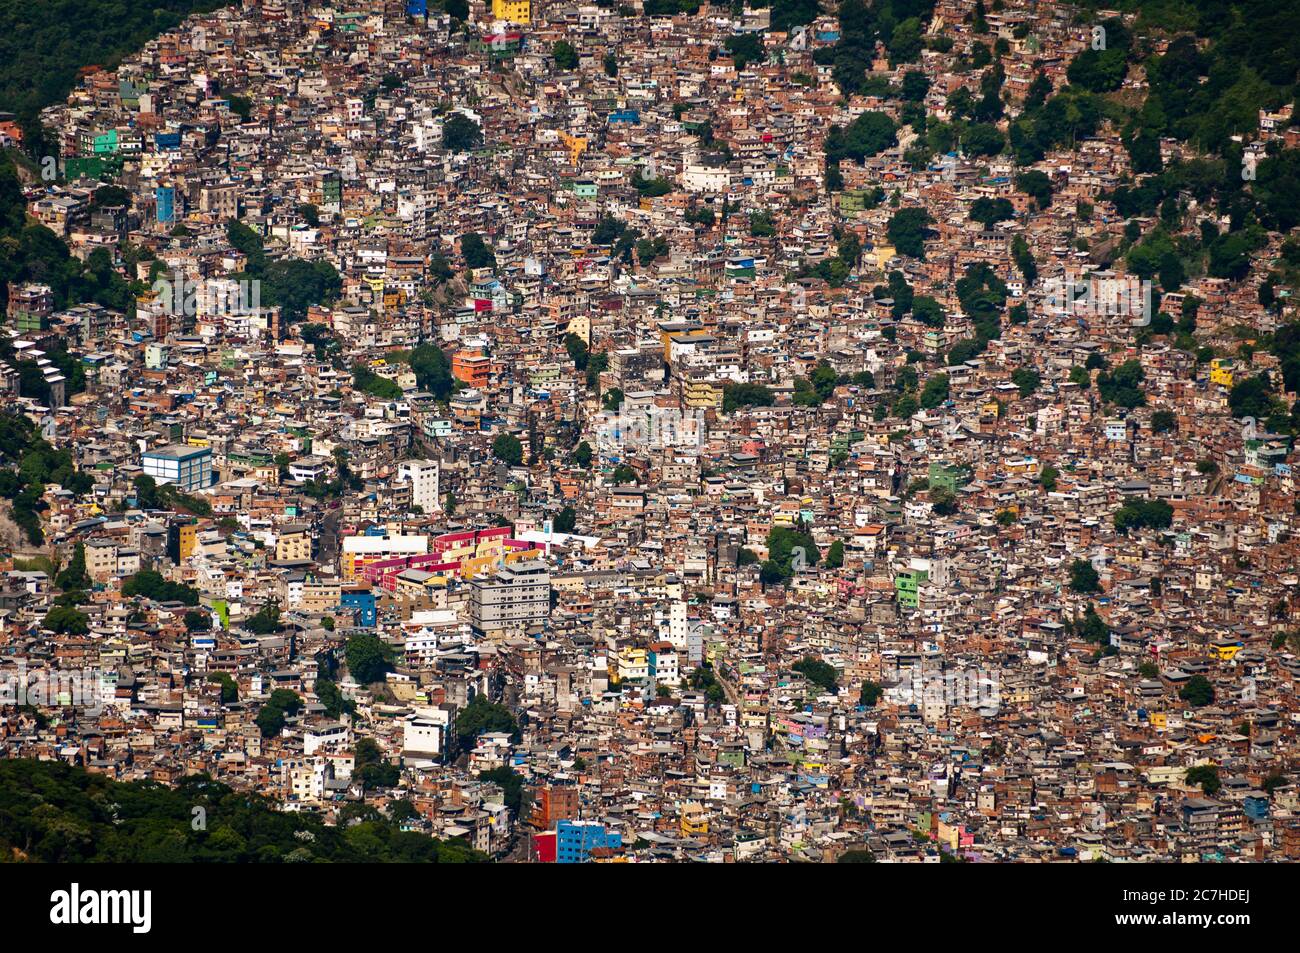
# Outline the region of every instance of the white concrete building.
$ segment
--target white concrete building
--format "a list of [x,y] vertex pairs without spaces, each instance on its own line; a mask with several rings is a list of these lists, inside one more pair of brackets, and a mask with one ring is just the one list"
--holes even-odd
[[437,461],[422,459],[400,461],[398,468],[398,480],[411,484],[411,503],[426,513],[430,513],[440,509],[439,480],[439,465]]

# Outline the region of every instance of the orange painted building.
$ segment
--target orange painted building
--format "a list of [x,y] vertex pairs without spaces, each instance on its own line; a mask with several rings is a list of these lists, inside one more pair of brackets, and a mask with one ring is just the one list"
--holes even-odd
[[479,353],[463,351],[457,351],[452,360],[451,370],[453,377],[473,387],[479,388],[487,385],[489,379],[491,359]]

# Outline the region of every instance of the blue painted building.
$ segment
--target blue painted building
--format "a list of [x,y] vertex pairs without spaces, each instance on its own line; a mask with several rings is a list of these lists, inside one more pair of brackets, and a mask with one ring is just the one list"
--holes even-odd
[[594,822],[562,820],[556,824],[556,863],[577,863],[586,862],[590,857],[591,851],[600,848],[621,848],[621,834],[607,832],[604,825]]
[[1261,822],[1267,820],[1270,810],[1269,798],[1261,792],[1246,795],[1243,804],[1243,811],[1252,822]]
[[158,186],[155,193],[157,212],[157,222],[162,223],[168,223],[173,221],[175,216],[174,202],[175,196],[174,188],[169,186]]
[[368,587],[349,587],[342,590],[340,603],[343,608],[356,611],[357,625],[364,627],[374,627],[377,623],[377,602],[374,592]]

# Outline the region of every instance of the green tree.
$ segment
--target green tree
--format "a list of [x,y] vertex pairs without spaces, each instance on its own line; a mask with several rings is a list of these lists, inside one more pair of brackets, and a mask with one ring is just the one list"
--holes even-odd
[[807,656],[792,665],[793,670],[800,673],[809,681],[821,688],[826,692],[833,694],[837,692],[838,675],[833,666],[811,656]]
[[309,308],[316,305],[327,304],[337,299],[342,290],[342,278],[332,264],[325,260],[309,261],[298,259],[283,259],[267,264],[261,274],[263,303],[280,307],[284,319],[290,323],[304,320]]
[[1271,384],[1267,375],[1261,374],[1235,382],[1229,394],[1229,406],[1234,416],[1239,417],[1249,416],[1261,420],[1269,416],[1272,407]]
[[1131,409],[1145,404],[1145,396],[1141,389],[1145,374],[1138,359],[1131,359],[1118,366],[1113,372],[1103,370],[1096,378],[1098,391],[1103,400]]
[[491,450],[494,457],[510,466],[520,466],[523,461],[523,451],[522,444],[518,438],[508,433],[502,433],[495,438],[492,444]]
[[92,582],[86,569],[84,544],[78,542],[74,548],[72,556],[67,566],[56,575],[55,584],[65,592],[75,590],[87,590],[91,588]]
[[222,704],[231,704],[238,700],[238,687],[236,681],[226,672],[214,672],[207,675],[207,680],[220,685],[220,696]]
[[455,721],[455,731],[461,746],[469,746],[480,734],[501,732],[510,734],[513,740],[518,741],[520,736],[518,724],[507,707],[491,702],[481,694],[475,696],[466,707],[459,712]]
[[844,159],[850,159],[861,165],[866,158],[876,155],[897,144],[897,129],[892,119],[886,113],[869,111],[861,114],[846,129],[832,124],[825,141],[826,163],[834,166]]
[[328,716],[337,718],[345,713],[352,713],[355,709],[355,705],[343,696],[336,682],[331,679],[317,679],[314,688],[318,701],[323,705]]
[[187,631],[192,632],[203,632],[210,631],[212,626],[211,616],[207,611],[195,610],[189,610],[184,614],[183,623]]
[[[286,814],[271,799],[252,791],[236,791],[204,774],[185,776],[169,786],[150,782],[122,782],[61,763],[5,758],[0,761],[0,804],[4,805],[5,824],[0,826],[0,853],[43,863],[189,863],[380,862],[429,863],[482,862],[488,859],[461,840],[441,841],[416,832],[401,831],[396,821],[401,811],[391,811],[389,820],[367,805],[346,807],[337,826],[312,813]],[[216,827],[210,831],[193,829],[194,807],[201,807]]]
[[836,861],[838,863],[875,863],[876,859],[874,853],[867,849],[855,849],[853,850],[847,850],[840,854]]
[[58,634],[83,635],[89,632],[89,620],[85,614],[70,606],[54,605],[46,614],[42,622],[42,628]]
[[521,816],[522,808],[525,800],[523,776],[506,766],[480,772],[478,780],[494,783],[501,787],[504,795],[504,805],[517,817]]
[[350,637],[346,645],[345,654],[349,671],[359,684],[370,684],[382,681],[386,673],[392,670],[395,651],[377,635],[369,632],[357,632]]
[[1031,368],[1021,367],[1012,372],[1011,381],[1017,386],[1019,393],[1022,398],[1030,396],[1038,387],[1041,381],[1040,375]]
[[255,718],[255,722],[263,738],[271,738],[279,736],[286,724],[285,714],[283,710],[271,704],[264,704]]
[[790,579],[798,569],[805,567],[810,568],[816,565],[820,558],[820,553],[812,536],[805,531],[787,526],[776,526],[769,533],[766,541],[769,555],[769,561],[777,568],[782,579]]
[[978,197],[972,204],[968,217],[988,229],[998,222],[1014,218],[1014,208],[1009,200],[1002,198],[993,199],[986,197]]
[[462,236],[460,241],[462,254],[469,269],[489,268],[495,269],[497,265],[494,253],[478,233],[473,232]]
[[300,696],[288,689],[274,689],[269,697],[267,704],[274,706],[289,715],[296,715],[303,709],[303,701]]
[[919,103],[923,101],[931,86],[930,80],[922,70],[914,69],[904,72],[900,86],[900,94],[905,101]]
[[751,63],[762,63],[766,58],[763,42],[760,35],[755,33],[733,34],[724,40],[724,48],[732,55],[733,63],[737,70],[743,70]]
[[244,623],[244,627],[255,634],[269,634],[278,631],[280,627],[280,606],[275,601],[267,601],[257,612]]
[[400,779],[400,771],[397,766],[387,761],[377,743],[372,738],[359,738],[355,747],[355,765],[354,774],[365,788],[375,789],[396,787]]
[[443,148],[452,152],[463,152],[470,151],[478,147],[484,141],[480,126],[473,120],[461,112],[453,112],[444,123],[442,142]]
[[1083,594],[1101,591],[1099,574],[1089,561],[1078,559],[1072,562],[1070,569],[1071,578],[1069,585],[1072,591]]
[[751,383],[734,383],[725,385],[723,393],[723,414],[730,414],[740,407],[765,406],[772,406],[776,400],[772,391],[763,385]]
[[1188,681],[1179,691],[1179,697],[1193,707],[1203,707],[1212,703],[1215,699],[1215,692],[1213,686],[1204,675],[1195,674]]
[[190,586],[165,580],[159,572],[152,570],[142,570],[125,579],[122,585],[122,595],[126,598],[140,596],[159,602],[180,602],[189,606],[197,606],[199,602],[199,592]]
[[1188,784],[1199,785],[1206,796],[1212,796],[1220,790],[1221,782],[1216,765],[1197,765],[1188,769],[1185,775],[1185,779]]
[[572,71],[578,68],[579,60],[578,54],[572,45],[567,40],[560,40],[552,45],[552,56],[557,69],[563,71]]
[[773,216],[769,211],[763,210],[754,212],[749,215],[749,228],[751,237],[772,237],[778,234]]
[[932,221],[926,209],[915,207],[899,209],[891,217],[887,226],[887,237],[898,253],[924,260],[925,255],[924,242],[927,232],[926,226]]
[[957,511],[959,505],[957,496],[952,490],[945,487],[938,487],[929,490],[929,499],[933,510],[935,514],[943,516],[951,515]]
[[1113,517],[1115,529],[1122,534],[1133,528],[1167,529],[1172,525],[1173,511],[1172,506],[1165,500],[1144,500],[1136,498],[1127,498]]
[[1109,642],[1110,636],[1110,630],[1103,619],[1096,612],[1095,607],[1090,604],[1079,627],[1079,634],[1085,641],[1097,644],[1105,644]]
[[842,541],[835,540],[828,549],[825,559],[825,564],[827,568],[835,569],[842,568],[844,561],[844,546]]
[[949,377],[941,372],[930,376],[927,380],[920,397],[920,403],[923,408],[932,409],[937,407],[949,399]]
[[870,708],[875,706],[883,695],[883,688],[879,683],[869,680],[865,680],[862,684],[859,697],[859,704],[865,707]]
[[977,123],[969,126],[963,139],[963,145],[966,152],[975,157],[996,155],[1002,151],[1006,144],[1006,140],[996,126],[986,123]]
[[417,385],[420,389],[429,392],[438,400],[447,400],[454,388],[454,380],[450,372],[450,364],[441,348],[433,344],[425,343],[419,345],[412,350],[408,359],[409,365],[416,377]]
[[1053,189],[1050,177],[1044,172],[1037,170],[1027,170],[1016,177],[1015,183],[1017,189],[1033,198],[1038,209],[1042,210],[1048,208],[1051,204],[1053,193]]
[[576,525],[576,513],[572,506],[567,506],[554,518],[553,527],[556,532],[563,533],[572,533]]

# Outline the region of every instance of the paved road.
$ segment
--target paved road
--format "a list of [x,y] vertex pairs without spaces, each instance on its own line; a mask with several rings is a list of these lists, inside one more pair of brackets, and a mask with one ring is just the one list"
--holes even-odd
[[339,527],[342,516],[342,509],[327,510],[325,517],[321,518],[319,537],[318,563],[323,567],[328,566],[337,571],[338,567],[339,537]]

